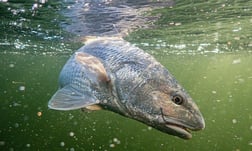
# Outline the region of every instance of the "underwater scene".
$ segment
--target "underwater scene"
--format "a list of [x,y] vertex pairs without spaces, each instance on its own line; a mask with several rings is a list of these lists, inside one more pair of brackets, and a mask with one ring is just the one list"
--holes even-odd
[[[86,151],[123,151],[127,150],[140,151],[148,150],[153,151],[252,151],[252,95],[252,1],[247,0],[212,0],[206,1],[200,0],[196,1],[166,0],[143,0],[139,1],[127,0],[49,0],[0,0],[0,124],[0,150],[7,151],[45,150]],[[138,47],[150,54],[170,72],[188,93],[197,105],[205,120],[205,129],[198,131],[192,131],[192,138],[187,140],[162,132],[152,127],[135,120],[107,110],[89,111],[76,110],[66,111],[58,111],[49,109],[48,102],[58,89],[58,80],[60,72],[68,59],[77,50],[84,45],[84,40],[89,36],[106,36],[121,37],[133,45]]]

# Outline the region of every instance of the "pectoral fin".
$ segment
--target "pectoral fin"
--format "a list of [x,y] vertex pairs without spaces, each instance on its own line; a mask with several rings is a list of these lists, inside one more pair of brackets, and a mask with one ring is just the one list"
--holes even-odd
[[79,93],[76,90],[76,89],[70,86],[67,86],[60,89],[55,93],[51,99],[48,104],[48,106],[50,109],[61,110],[71,110],[83,108],[94,105],[99,103],[99,99],[98,101],[91,93],[87,92],[85,94]]

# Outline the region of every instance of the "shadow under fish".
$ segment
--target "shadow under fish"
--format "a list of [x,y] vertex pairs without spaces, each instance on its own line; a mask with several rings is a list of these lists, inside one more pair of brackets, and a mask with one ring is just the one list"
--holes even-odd
[[73,54],[64,66],[59,77],[59,89],[52,97],[48,104],[49,108],[57,110],[69,110],[82,109],[95,110],[106,109],[118,113],[122,115],[142,122],[168,134],[177,136],[181,138],[188,139],[192,137],[191,132],[204,129],[205,125],[204,119],[197,106],[186,92],[178,83],[168,70],[151,56],[139,48],[134,46],[120,38],[114,37],[97,37],[97,38],[86,42],[86,44]]

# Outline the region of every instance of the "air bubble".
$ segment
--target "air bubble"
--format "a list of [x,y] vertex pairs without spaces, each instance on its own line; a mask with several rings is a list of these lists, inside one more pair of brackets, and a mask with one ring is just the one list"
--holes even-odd
[[64,142],[60,142],[60,146],[63,147],[65,146],[65,143]]
[[19,123],[15,123],[14,126],[16,128],[20,127],[19,126]]
[[70,132],[69,135],[69,136],[73,137],[74,136],[74,132]]
[[235,124],[237,123],[237,120],[236,119],[232,119],[232,123]]
[[21,91],[25,91],[25,86],[20,86],[19,89]]
[[74,148],[70,148],[69,151],[75,151],[75,149]]
[[248,145],[252,146],[252,139],[248,144]]
[[241,59],[240,58],[238,59],[233,60],[232,64],[237,64],[241,63]]
[[9,64],[10,69],[11,68],[15,67],[15,65],[13,64]]
[[216,91],[212,91],[213,95],[214,94],[218,93]]
[[5,145],[5,141],[0,141],[0,146],[4,146]]

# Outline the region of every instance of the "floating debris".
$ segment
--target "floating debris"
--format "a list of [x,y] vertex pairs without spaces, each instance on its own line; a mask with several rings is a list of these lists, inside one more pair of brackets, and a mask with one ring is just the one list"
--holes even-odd
[[238,59],[233,60],[232,64],[237,64],[241,63],[241,59],[240,58]]

